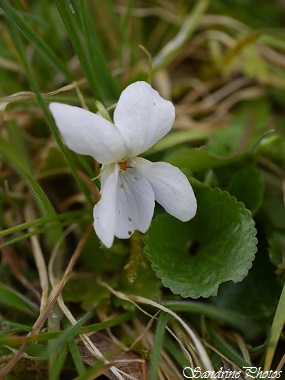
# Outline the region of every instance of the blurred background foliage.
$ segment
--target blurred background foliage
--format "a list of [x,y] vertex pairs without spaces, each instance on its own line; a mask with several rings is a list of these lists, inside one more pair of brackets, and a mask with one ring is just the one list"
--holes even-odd
[[[105,334],[94,339],[94,345],[114,359],[119,359],[112,351],[116,337],[128,347],[139,337],[144,336],[134,345],[135,359],[146,359],[149,364],[136,368],[120,367],[126,373],[143,379],[150,378],[182,378],[181,368],[190,362],[178,343],[165,332],[167,321],[162,311],[157,323],[143,315],[121,295],[130,294],[150,300],[147,311],[152,310],[151,301],[161,301],[171,310],[181,312],[187,323],[194,327],[206,351],[191,352],[191,343],[180,322],[171,316],[168,321],[174,335],[191,353],[195,363],[204,365],[208,354],[214,367],[234,368],[250,364],[280,370],[284,362],[284,337],[281,332],[284,321],[284,294],[280,296],[284,282],[285,242],[284,194],[285,190],[285,41],[284,37],[285,1],[228,0],[167,1],[111,0],[98,1],[68,0],[12,1],[0,0],[0,155],[0,216],[2,253],[0,268],[0,340],[1,372],[16,358],[7,375],[7,380],[33,378],[90,378],[119,376],[94,363],[94,355],[75,339],[85,332],[83,324],[93,331],[104,330]],[[194,301],[190,298],[192,293],[198,298],[194,285],[182,290],[176,280],[164,287],[145,256],[143,236],[137,234],[129,241],[117,241],[109,251],[105,250],[93,233],[84,234],[92,222],[92,208],[100,192],[90,179],[98,175],[99,166],[88,158],[75,155],[64,147],[47,109],[48,101],[58,101],[81,106],[97,112],[95,100],[101,101],[112,112],[122,90],[133,81],[148,79],[148,58],[142,46],[152,55],[153,85],[161,95],[174,103],[176,110],[174,130],[146,154],[150,159],[168,161],[207,186],[226,190],[249,209],[257,227],[258,254],[248,275],[242,282],[222,284],[216,297]],[[159,266],[160,230],[171,227],[173,222],[159,216],[154,222],[147,237],[147,253],[152,262]],[[56,285],[70,258],[81,242],[79,259],[61,295],[47,297]],[[214,223],[212,218],[207,225],[207,209],[202,207],[199,219],[204,221],[205,234],[209,236]],[[205,191],[197,189],[205,203],[212,204]],[[29,343],[24,355],[15,352],[23,343]],[[48,324],[44,315],[50,300],[56,301],[49,310]],[[223,194],[225,209],[233,201]],[[34,341],[25,337],[33,329]],[[42,322],[38,330],[34,328],[37,318]],[[252,262],[239,271],[247,272]],[[107,285],[95,280],[103,278]],[[163,211],[157,206],[156,215]],[[121,294],[112,293],[116,288]]]

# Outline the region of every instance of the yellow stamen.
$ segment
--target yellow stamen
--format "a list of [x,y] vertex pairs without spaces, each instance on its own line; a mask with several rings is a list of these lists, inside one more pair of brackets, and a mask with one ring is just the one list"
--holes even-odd
[[127,168],[127,159],[126,161],[120,162],[118,162],[119,168],[123,171],[125,172]]

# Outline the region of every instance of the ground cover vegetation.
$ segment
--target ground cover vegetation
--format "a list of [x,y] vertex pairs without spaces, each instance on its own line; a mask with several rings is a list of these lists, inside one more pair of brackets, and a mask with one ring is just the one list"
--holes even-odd
[[[284,363],[285,275],[285,56],[284,27],[285,5],[283,1],[251,0],[144,1],[134,0],[99,1],[69,0],[14,1],[0,0],[0,249],[0,377],[9,380],[40,379],[175,379],[213,377],[218,370],[244,378],[250,373],[257,378],[281,378]],[[113,120],[114,110],[122,92],[127,86],[138,81],[147,82],[174,105],[176,116],[172,130],[156,144],[141,155],[149,161],[170,163],[184,173],[193,188],[197,202],[197,216],[186,222],[176,219],[157,204],[150,227],[146,233],[135,232],[129,239],[115,239],[110,248],[105,248],[93,230],[93,208],[100,198],[100,165],[90,156],[78,154],[69,149],[61,137],[49,109],[49,103],[55,102],[78,106]]]

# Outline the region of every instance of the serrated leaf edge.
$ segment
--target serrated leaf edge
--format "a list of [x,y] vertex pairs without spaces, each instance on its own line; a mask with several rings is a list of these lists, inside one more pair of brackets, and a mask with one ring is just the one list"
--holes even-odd
[[[170,284],[168,280],[163,278],[163,269],[157,268],[157,264],[152,261],[150,257],[150,253],[148,251],[149,246],[148,237],[147,233],[144,239],[145,246],[144,250],[149,260],[150,260],[152,269],[155,271],[156,275],[161,281],[163,285],[171,290],[173,294],[181,295],[184,298],[192,297],[190,298],[196,299],[200,297],[207,298],[211,296],[216,296],[220,285],[228,281],[233,281],[234,283],[241,282],[247,275],[253,264],[254,259],[257,251],[257,246],[258,240],[256,237],[257,231],[255,227],[255,222],[252,218],[252,213],[248,210],[243,202],[238,201],[236,197],[232,196],[228,191],[217,188],[212,188],[206,187],[211,191],[227,195],[228,197],[234,201],[243,212],[247,213],[250,218],[251,228],[255,231],[254,238],[251,245],[254,248],[253,251],[254,258],[246,261],[249,265],[242,275],[234,280],[230,279],[223,281],[219,284],[213,287],[211,292],[205,292],[198,295],[191,294],[183,292],[177,292]],[[157,216],[152,223],[157,223],[158,220],[164,217],[168,214],[166,212],[165,214]],[[203,184],[199,184],[200,187],[203,188]]]

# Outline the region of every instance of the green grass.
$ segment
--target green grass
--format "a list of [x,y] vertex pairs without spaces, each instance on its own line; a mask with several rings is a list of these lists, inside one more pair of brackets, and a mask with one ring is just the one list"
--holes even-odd
[[[277,2],[260,1],[258,8],[247,2],[209,0],[187,1],[96,1],[72,0],[13,1],[0,0],[0,251],[0,378],[23,380],[30,379],[102,379],[111,374],[120,380],[139,373],[142,379],[182,378],[183,366],[200,367],[205,371],[223,368],[241,369],[249,364],[267,370],[282,370],[284,363],[284,298],[285,217],[284,206],[285,152],[285,80],[284,7]],[[257,231],[258,249],[252,268],[242,282],[221,284],[217,295],[208,298],[186,299],[171,292],[158,269],[159,263],[152,266],[146,253],[144,236],[135,233],[129,240],[116,240],[109,250],[103,247],[93,230],[93,208],[100,196],[100,165],[89,157],[75,154],[64,145],[47,106],[53,101],[79,106],[112,118],[114,108],[123,89],[137,80],[147,81],[175,106],[176,116],[173,131],[143,155],[148,159],[173,163],[183,171],[194,185],[210,187],[228,191],[249,208],[254,205],[247,218],[253,218]],[[214,236],[222,236],[223,226],[209,232],[214,216],[210,214],[203,226],[189,225],[212,236],[211,242],[192,242],[191,261],[198,262],[205,246],[209,249],[206,256],[213,258],[220,246]],[[161,263],[173,271],[173,281],[185,277],[168,260],[167,246],[158,233],[154,246],[162,247]],[[179,243],[181,236],[176,230],[177,252],[187,251]],[[158,224],[163,210],[157,206],[155,213]],[[200,276],[200,287],[212,280]],[[250,173],[255,173],[256,178],[244,179]],[[210,259],[202,264],[211,267]],[[120,363],[122,352],[126,361]]]

